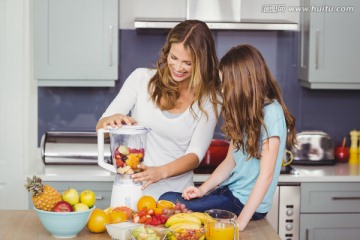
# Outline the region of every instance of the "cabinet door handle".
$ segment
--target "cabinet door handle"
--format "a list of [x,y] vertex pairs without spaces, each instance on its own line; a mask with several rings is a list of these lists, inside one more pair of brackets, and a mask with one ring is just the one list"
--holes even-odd
[[309,238],[309,229],[306,229],[305,232],[305,240],[308,240]]
[[316,39],[315,48],[315,69],[319,69],[319,51],[320,45],[319,47],[320,43],[320,29],[316,29],[316,33],[315,35]]
[[109,50],[108,48],[109,52],[109,66],[112,66],[113,64],[112,58],[113,38],[113,27],[111,24],[109,27],[109,42],[108,40],[109,44],[108,43]]
[[360,197],[332,197],[332,200],[360,200]]
[[103,200],[104,198],[101,194],[100,196],[96,196],[96,200]]

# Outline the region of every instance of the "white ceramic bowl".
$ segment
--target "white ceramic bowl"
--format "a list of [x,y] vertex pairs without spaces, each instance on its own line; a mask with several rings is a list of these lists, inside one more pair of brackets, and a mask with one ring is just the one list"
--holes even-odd
[[140,224],[126,221],[124,222],[109,224],[105,224],[106,229],[112,240],[131,240],[131,234],[128,230],[138,226],[142,225]]
[[85,211],[73,212],[56,212],[46,211],[40,210],[34,207],[34,211],[35,210],[41,222],[44,227],[53,237],[60,238],[70,238],[74,237],[85,227],[93,209],[95,209],[95,206],[90,209]]

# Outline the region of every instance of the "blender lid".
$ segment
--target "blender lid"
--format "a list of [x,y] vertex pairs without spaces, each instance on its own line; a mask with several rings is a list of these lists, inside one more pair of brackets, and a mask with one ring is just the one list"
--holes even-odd
[[109,130],[111,133],[120,134],[128,134],[130,135],[141,134],[149,132],[152,129],[139,125],[123,125],[123,126],[119,128],[120,127],[113,128],[109,128]]

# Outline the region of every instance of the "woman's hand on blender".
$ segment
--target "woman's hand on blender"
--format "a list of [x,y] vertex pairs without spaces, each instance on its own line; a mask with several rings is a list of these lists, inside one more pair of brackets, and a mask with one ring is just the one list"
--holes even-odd
[[141,172],[134,174],[131,175],[131,178],[136,182],[142,182],[144,183],[142,187],[142,189],[144,189],[150,185],[150,184],[158,182],[160,180],[161,180],[160,168],[158,167],[153,167],[147,166],[143,164],[139,164],[138,167],[138,168],[142,170]]
[[102,126],[105,130],[106,129],[110,126],[113,128],[117,127],[116,126],[120,127],[124,124],[131,125],[136,125],[137,123],[137,121],[133,118],[129,116],[121,114],[115,114],[113,115],[102,119]]

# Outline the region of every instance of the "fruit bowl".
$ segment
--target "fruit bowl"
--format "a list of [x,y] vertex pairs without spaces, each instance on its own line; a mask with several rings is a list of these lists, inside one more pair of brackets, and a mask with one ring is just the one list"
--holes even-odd
[[197,240],[204,239],[205,237],[205,232],[204,228],[196,229],[188,229],[182,228],[180,229],[174,230],[170,230],[171,238],[169,239],[174,240]]
[[56,212],[46,211],[40,210],[34,207],[34,211],[35,210],[41,222],[44,227],[53,237],[58,238],[70,238],[74,237],[85,227],[90,216],[95,207],[94,205],[91,209],[83,211],[73,212]]
[[164,240],[166,237],[168,230],[168,229],[162,227],[158,227],[147,225],[143,225],[139,226],[129,229],[129,231],[131,235],[131,239],[134,240]]
[[133,228],[142,225],[140,224],[127,221],[124,222],[108,224],[105,224],[106,229],[112,240],[131,240],[131,234],[129,230]]

